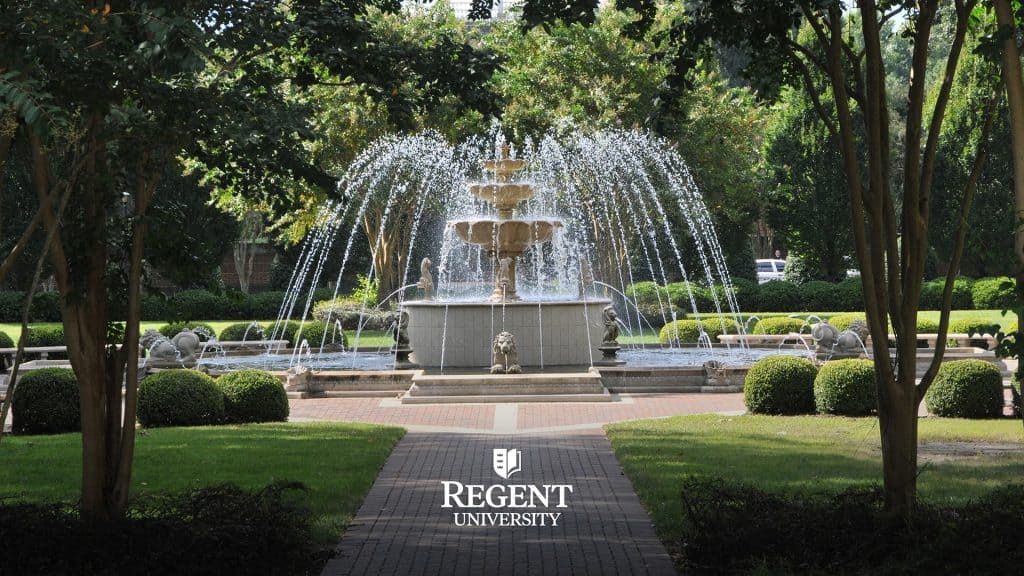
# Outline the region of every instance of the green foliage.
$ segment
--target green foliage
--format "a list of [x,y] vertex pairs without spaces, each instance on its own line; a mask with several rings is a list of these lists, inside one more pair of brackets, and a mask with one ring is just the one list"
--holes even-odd
[[364,304],[364,300],[348,297],[341,297],[334,300],[328,300],[317,302],[313,309],[313,317],[321,322],[329,322],[333,325],[335,321],[340,321],[344,329],[353,330],[358,329],[361,320],[365,329],[382,329],[385,324],[386,313],[375,309],[372,303],[376,300],[368,300],[369,304]]
[[1004,402],[1002,379],[998,366],[983,360],[969,359],[943,363],[934,381],[925,395],[925,402],[929,412],[938,416],[966,418],[993,418],[1001,416]]
[[814,411],[814,383],[818,370],[809,359],[783,355],[766,357],[754,363],[749,370],[745,379],[744,394],[745,405],[750,412],[757,414],[806,414]]
[[[853,254],[853,238],[850,224],[849,197],[846,190],[839,143],[829,132],[819,117],[804,90],[794,88],[784,90],[773,112],[765,140],[763,161],[771,182],[766,203],[768,224],[779,234],[790,251],[786,267],[786,279],[799,283],[817,279],[839,281],[846,277],[846,270]],[[831,95],[825,93],[825,106],[831,107]]]
[[146,377],[139,386],[138,395],[138,420],[143,427],[211,425],[223,421],[225,403],[223,394],[210,376],[198,371],[186,369],[162,370]]
[[939,326],[939,322],[925,318],[918,317],[916,323],[916,330],[918,334],[933,334],[938,332]]
[[271,374],[260,370],[241,370],[222,376],[216,380],[216,385],[224,393],[224,411],[226,420],[231,423],[287,421],[289,410],[288,398],[281,381]]
[[[945,279],[941,278],[924,283],[921,290],[921,299],[919,307],[922,310],[941,310],[942,297],[945,286]],[[974,308],[972,294],[974,281],[968,278],[957,277],[954,282],[951,310],[968,310]]]
[[271,291],[252,294],[249,297],[249,306],[252,317],[258,319],[268,319],[277,318],[281,311],[281,307],[285,298],[285,293],[278,291]]
[[21,309],[23,305],[25,294],[19,291],[0,291],[0,322],[20,322],[21,318]]
[[837,286],[836,299],[838,303],[837,309],[848,311],[862,310],[865,308],[863,287],[861,278],[855,277],[841,281]]
[[752,311],[777,312],[789,312],[798,311],[803,307],[800,296],[800,290],[797,285],[787,281],[772,281],[761,284],[759,287],[755,306]]
[[264,327],[258,324],[253,326],[251,322],[232,323],[223,328],[217,337],[219,341],[243,341],[241,340],[251,341],[263,339],[266,336]]
[[[741,310],[748,311],[755,311],[754,307],[758,300],[759,285],[756,280],[752,280],[747,278],[735,278],[731,278],[733,291]],[[724,301],[724,291],[720,286],[716,286],[716,290],[720,292],[720,299]]]
[[[738,324],[730,318],[715,318],[711,317],[700,321],[691,319],[678,320],[664,324],[659,333],[659,341],[663,344],[688,343],[697,343],[702,329],[706,333],[713,343],[717,343],[718,336],[724,334],[738,334]],[[725,328],[723,332],[723,323]]]
[[852,323],[857,320],[865,320],[866,318],[864,313],[843,313],[831,316],[828,320],[829,323],[835,327],[841,332],[847,330]]
[[804,327],[804,332],[809,333],[810,328],[805,326],[805,321],[798,318],[780,317],[768,317],[770,318],[759,319],[753,328],[752,333],[757,334],[782,335],[798,332]]
[[843,284],[833,284],[825,281],[813,280],[801,284],[799,292],[802,306],[805,310],[814,311],[839,311],[844,310],[841,294],[845,287]]
[[207,341],[208,335],[216,335],[215,329],[208,324],[200,322],[173,322],[161,326],[157,329],[161,334],[169,339],[171,339],[179,333],[188,330],[200,329],[196,333],[200,338],[201,341]]
[[303,324],[300,332],[293,338],[288,338],[298,344],[303,340],[307,341],[310,347],[315,348],[320,348],[322,343],[324,348],[335,348],[347,346],[347,337],[343,330],[339,330],[335,323],[328,325],[321,321],[308,321]]
[[[60,293],[53,291],[45,291],[36,293],[33,298],[30,314],[32,321],[41,322],[61,322]],[[18,319],[20,321],[20,310]]]
[[79,401],[79,386],[73,371],[66,368],[46,368],[31,371],[20,377],[17,383],[12,401],[13,419],[12,428],[15,433],[34,434],[52,434],[76,431],[81,430],[81,419]]
[[866,415],[875,410],[877,405],[877,388],[873,361],[865,359],[842,359],[825,363],[819,370],[814,382],[814,396],[816,408],[819,413],[849,416],[859,416]]
[[983,278],[975,281],[971,290],[974,308],[979,310],[988,309],[1005,310],[1010,309],[1017,305],[1015,280],[1008,277],[1000,277],[996,278]]
[[203,318],[232,318],[227,313],[228,306],[223,297],[203,289],[191,289],[179,292],[170,299],[168,308],[174,319],[188,321]]
[[17,345],[10,336],[5,332],[0,331],[0,348],[13,348]]
[[52,326],[37,326],[29,327],[28,337],[26,343],[26,347],[40,347],[61,346],[65,346],[65,340],[64,329],[62,325],[56,325]]
[[168,307],[168,301],[162,294],[144,293],[141,297],[140,307],[141,319],[150,321],[163,319],[167,317]]
[[[666,286],[664,290],[668,293],[671,304],[684,311],[692,311],[695,303],[697,312],[709,313],[716,311],[713,291],[702,284],[691,282],[676,282]],[[729,309],[724,300],[724,295],[719,293],[719,303],[725,311]]]
[[[964,317],[950,322],[948,332],[956,334],[961,333],[971,336],[979,336],[987,334],[992,335],[996,335],[1000,330],[1000,326],[998,322],[994,322],[986,317]],[[971,346],[987,349],[988,345],[987,341],[983,339],[971,339]]]

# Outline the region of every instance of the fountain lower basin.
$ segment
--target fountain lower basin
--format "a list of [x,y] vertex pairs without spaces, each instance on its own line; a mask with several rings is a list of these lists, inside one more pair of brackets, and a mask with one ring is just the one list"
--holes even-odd
[[408,301],[403,304],[409,315],[408,333],[415,363],[424,367],[453,368],[484,368],[492,365],[493,357],[491,347],[494,336],[504,330],[514,335],[517,347],[519,364],[524,367],[589,366],[601,358],[600,346],[603,333],[602,309],[611,303],[605,298],[583,301],[508,302],[504,303],[472,302]]

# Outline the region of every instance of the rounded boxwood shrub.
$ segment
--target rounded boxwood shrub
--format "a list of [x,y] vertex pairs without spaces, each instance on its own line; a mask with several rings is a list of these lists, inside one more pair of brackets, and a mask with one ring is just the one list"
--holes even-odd
[[14,341],[7,333],[0,331],[0,348],[12,348],[16,347],[16,343]]
[[328,326],[323,322],[317,320],[303,324],[299,335],[293,339],[297,344],[304,340],[306,340],[311,348],[320,348],[322,343],[325,348],[330,347],[347,346],[347,339],[344,330],[339,330],[334,323]]
[[842,359],[825,363],[819,370],[814,382],[814,396],[816,408],[819,413],[852,416],[866,415],[877,408],[877,391],[873,361],[864,359]]
[[1015,281],[1008,277],[996,277],[994,278],[983,278],[974,282],[972,289],[972,298],[975,309],[996,309],[1003,310],[1012,308],[1016,304],[1015,287]]
[[248,341],[260,340],[268,336],[265,326],[258,324],[253,327],[251,322],[240,322],[231,324],[225,327],[218,336],[218,340],[223,341],[241,341],[244,339]]
[[[692,282],[676,282],[666,286],[670,301],[674,305],[683,311],[692,312],[695,305],[697,313],[708,313],[716,311],[715,302],[715,294],[708,287]],[[719,293],[719,304],[724,311],[729,309],[723,294]],[[691,302],[691,293],[693,298]]]
[[[29,327],[26,343],[26,347],[40,347],[65,346],[65,337],[63,325],[54,325],[52,326],[35,326]],[[47,359],[67,359],[66,353],[60,352],[47,353]],[[36,354],[32,357],[38,357]]]
[[[998,323],[982,317],[965,317],[950,322],[949,329],[949,333],[962,333],[971,336],[979,336],[987,334],[996,335],[1000,329]],[[973,346],[988,349],[988,342],[983,339],[972,339],[969,343]]]
[[659,297],[663,305],[667,305],[671,302],[669,291],[665,288],[652,281],[644,281],[631,284],[625,290],[626,295],[639,307],[657,307],[659,302]]
[[80,395],[79,386],[73,371],[67,368],[45,368],[28,372],[18,380],[12,400],[13,419],[12,428],[15,433],[34,434],[52,434],[76,431],[81,430]]
[[757,414],[801,414],[812,413],[815,407],[814,390],[814,382],[818,371],[813,362],[805,358],[785,355],[765,357],[753,364],[749,370],[745,379],[744,394],[745,405],[750,412]]
[[933,334],[938,332],[939,324],[937,321],[919,317],[916,321],[916,329],[918,334]]
[[[730,318],[708,318],[699,321],[692,319],[686,319],[670,322],[661,328],[659,335],[659,340],[663,345],[675,342],[686,343],[697,343],[702,328],[707,333],[712,342],[718,344],[717,337],[723,333],[738,334],[738,324]],[[725,333],[721,326],[725,324]]]
[[162,335],[170,339],[182,331],[200,329],[196,332],[202,342],[208,339],[207,334],[216,336],[216,333],[211,325],[200,322],[171,322],[160,327],[158,330]]
[[852,323],[857,320],[865,320],[866,316],[862,313],[840,313],[832,316],[828,318],[828,322],[841,332],[847,330]]
[[789,312],[801,310],[802,306],[799,286],[791,282],[785,281],[770,281],[760,285],[757,296],[755,311],[768,312]]
[[270,373],[261,370],[249,369],[227,374],[216,380],[216,384],[224,395],[224,413],[227,422],[237,423],[286,421],[289,414],[289,407],[287,394],[281,381]]
[[840,285],[818,280],[806,282],[800,286],[799,292],[803,310],[819,312],[841,311],[841,299],[837,298],[837,294],[841,289]]
[[[942,298],[945,287],[945,278],[940,278],[922,284],[920,306],[920,310],[941,310]],[[957,277],[954,282],[952,298],[952,310],[965,310],[973,308],[972,290],[974,282],[968,278]]]
[[[267,339],[284,340],[288,342],[287,346],[291,348],[298,344],[295,341],[295,335],[299,329],[300,322],[296,320],[288,320],[280,323],[274,322],[268,323],[265,328],[265,334]],[[276,326],[276,334],[275,331],[275,324]]]
[[1001,374],[999,368],[993,364],[984,360],[968,359],[943,363],[933,383],[926,393],[925,400],[928,411],[936,416],[968,418],[991,418],[1001,416],[1004,402],[1004,397]]
[[224,396],[211,377],[199,371],[187,369],[172,369],[157,372],[146,377],[139,386],[137,415],[139,421],[144,427],[210,425],[222,421],[224,414]]
[[752,331],[753,334],[784,335],[791,333],[799,332],[803,327],[805,333],[810,333],[810,328],[805,326],[805,321],[799,318],[779,317],[771,317],[760,319],[755,325]]

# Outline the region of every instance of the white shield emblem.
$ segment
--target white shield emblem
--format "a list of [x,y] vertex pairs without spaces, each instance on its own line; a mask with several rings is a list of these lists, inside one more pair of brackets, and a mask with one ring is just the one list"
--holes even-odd
[[517,449],[493,449],[493,468],[496,474],[507,480],[511,475],[521,470],[521,451]]

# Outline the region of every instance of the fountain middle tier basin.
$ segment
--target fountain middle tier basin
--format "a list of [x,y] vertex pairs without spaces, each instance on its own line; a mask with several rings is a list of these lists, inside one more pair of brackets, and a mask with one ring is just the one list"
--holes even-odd
[[472,302],[409,301],[403,304],[409,315],[408,333],[415,363],[425,367],[456,368],[484,368],[493,364],[492,343],[496,334],[505,331],[513,334],[517,347],[519,364],[524,367],[577,366],[590,365],[602,356],[599,346],[603,335],[602,309],[611,303],[605,298],[583,301],[508,302],[504,303]]
[[476,219],[454,221],[450,223],[460,238],[468,243],[482,246],[486,250],[503,255],[517,255],[524,252],[533,245],[549,241],[555,229],[563,226],[560,220],[548,220],[534,219],[520,220]]

